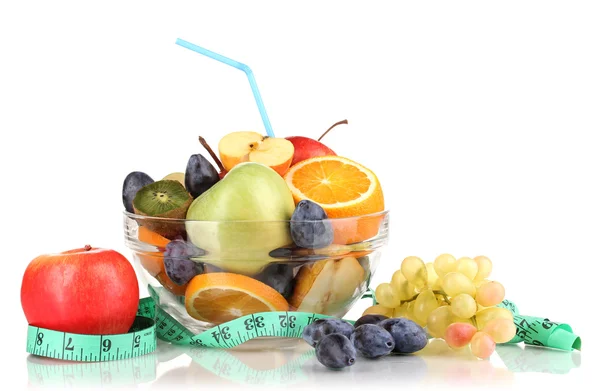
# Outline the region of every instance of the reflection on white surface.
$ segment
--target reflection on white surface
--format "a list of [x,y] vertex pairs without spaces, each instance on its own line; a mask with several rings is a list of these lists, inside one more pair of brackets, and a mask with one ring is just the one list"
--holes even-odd
[[149,354],[129,359],[103,362],[79,362],[65,361],[30,355],[27,360],[28,383],[30,387],[49,387],[53,388],[62,387],[120,387],[133,386],[144,383],[150,382],[156,379],[156,353]]
[[208,348],[189,348],[160,343],[155,353],[131,359],[98,363],[78,363],[28,356],[27,365],[30,386],[43,387],[83,386],[88,387],[112,387],[135,386],[146,383],[152,389],[167,388],[174,385],[184,386],[215,385],[225,386],[256,385],[272,387],[314,385],[331,387],[349,384],[416,384],[425,386],[442,384],[453,386],[492,384],[499,387],[511,385],[514,372],[538,372],[556,374],[566,373],[580,365],[580,353],[511,345],[498,346],[496,354],[489,360],[477,360],[467,350],[457,351],[450,349],[442,340],[432,340],[424,350],[415,355],[393,356],[378,360],[370,360],[359,358],[353,367],[340,371],[332,371],[322,366],[315,358],[314,350],[301,341],[295,348],[265,351],[212,349]]
[[497,346],[496,351],[508,369],[513,372],[529,372],[559,374],[566,374],[572,369],[580,367],[581,363],[581,353],[577,351],[570,352],[566,351],[551,349],[547,349],[535,346],[505,345]]

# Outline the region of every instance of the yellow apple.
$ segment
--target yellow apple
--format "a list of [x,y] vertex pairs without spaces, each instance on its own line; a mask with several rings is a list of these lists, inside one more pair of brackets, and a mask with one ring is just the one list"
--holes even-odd
[[254,162],[263,164],[273,169],[282,176],[286,173],[290,166],[294,155],[294,145],[289,140],[282,138],[273,138],[262,135],[256,132],[247,131],[231,132],[223,137],[220,141],[218,146],[220,158],[225,169],[229,171],[238,164],[244,162]]

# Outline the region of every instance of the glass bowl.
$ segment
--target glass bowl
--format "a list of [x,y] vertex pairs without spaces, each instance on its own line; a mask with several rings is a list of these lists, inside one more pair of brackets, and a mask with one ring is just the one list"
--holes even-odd
[[[221,311],[217,321],[208,320],[186,310],[186,289],[198,276],[187,283],[177,280],[177,275],[165,270],[165,258],[170,268],[182,261],[187,267],[186,276],[198,274],[204,279],[215,279],[220,276],[202,276],[211,273],[230,273],[247,277],[236,278],[245,284],[251,278],[250,284],[262,291],[273,291],[263,286],[267,285],[278,292],[279,301],[287,307],[279,310],[310,312],[342,318],[367,290],[370,278],[375,271],[388,241],[389,212],[384,212],[348,218],[328,219],[333,231],[333,241],[329,246],[318,248],[307,248],[316,245],[322,246],[322,236],[306,244],[305,248],[296,246],[291,237],[291,227],[310,227],[318,222],[312,221],[205,221],[178,219],[154,218],[124,212],[124,230],[126,246],[132,251],[134,263],[142,282],[155,287],[159,297],[159,305],[189,330],[197,334],[225,321],[234,319],[240,315],[239,309],[225,315]],[[210,307],[212,303],[199,303],[203,308]]]

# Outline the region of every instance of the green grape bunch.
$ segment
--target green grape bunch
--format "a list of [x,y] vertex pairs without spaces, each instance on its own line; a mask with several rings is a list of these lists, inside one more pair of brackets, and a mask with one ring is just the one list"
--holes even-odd
[[466,257],[456,258],[449,254],[441,254],[432,262],[426,263],[417,256],[406,257],[389,282],[378,285],[375,291],[377,304],[366,309],[363,314],[377,314],[396,318],[401,317],[410,319],[426,329],[430,337],[443,339],[451,348],[460,349],[469,346],[472,353],[477,357],[484,359],[490,356],[495,350],[495,344],[507,342],[515,336],[516,330],[512,314],[509,310],[496,307],[505,298],[505,289],[501,283],[489,279],[492,271],[492,263],[487,256]]

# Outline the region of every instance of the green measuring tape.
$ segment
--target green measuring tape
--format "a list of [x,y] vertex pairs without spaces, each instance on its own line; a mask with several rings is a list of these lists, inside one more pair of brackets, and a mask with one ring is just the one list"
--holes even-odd
[[135,321],[129,333],[114,335],[87,335],[62,332],[32,326],[28,326],[27,341],[27,352],[34,355],[73,361],[107,361],[131,358],[152,352],[156,347],[156,338],[175,344],[196,347],[218,348],[229,349],[255,338],[266,337],[301,338],[304,327],[319,319],[332,318],[329,316],[315,313],[295,312],[265,312],[244,316],[209,329],[197,335],[193,333],[158,305],[159,301],[158,288],[149,287],[151,297],[141,299]]
[[88,335],[63,332],[28,325],[27,342],[26,352],[34,355],[73,361],[106,361],[124,359],[135,357],[155,351],[156,346],[155,323],[150,317],[140,316],[140,311],[153,304],[153,298],[145,298],[140,301],[137,315],[129,333],[109,335]]

